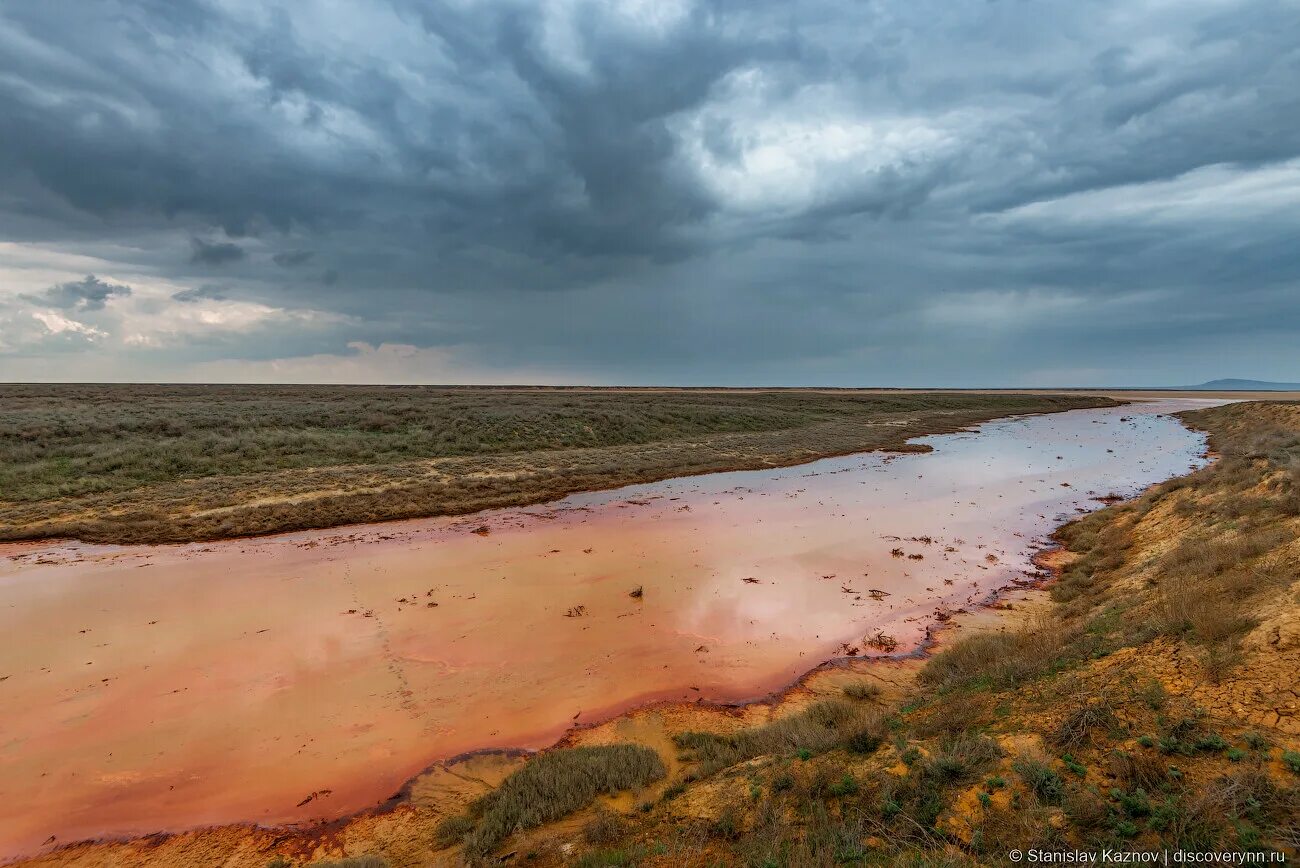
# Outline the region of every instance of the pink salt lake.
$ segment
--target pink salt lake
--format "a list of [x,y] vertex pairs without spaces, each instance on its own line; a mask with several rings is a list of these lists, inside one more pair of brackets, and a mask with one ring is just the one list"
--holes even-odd
[[275,823],[337,817],[376,804],[434,761],[488,747],[547,747],[575,722],[586,724],[654,700],[750,701],[787,685],[816,665],[854,649],[871,655],[866,639],[881,632],[898,640],[897,654],[916,647],[939,612],[975,605],[1033,568],[1029,559],[1051,529],[1112,493],[1125,495],[1203,464],[1204,440],[1167,414],[1220,401],[1159,400],[1120,407],[997,420],[965,433],[919,438],[935,451],[923,454],[865,453],[781,469],[713,474],[573,496],[548,505],[442,518],[182,546],[122,547],[75,544],[7,546],[0,575],[0,858],[38,851],[51,835],[56,843],[241,821]]

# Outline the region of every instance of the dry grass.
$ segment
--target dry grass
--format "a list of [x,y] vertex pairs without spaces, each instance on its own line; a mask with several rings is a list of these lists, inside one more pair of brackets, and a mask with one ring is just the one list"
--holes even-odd
[[875,701],[881,696],[882,690],[876,683],[868,681],[857,681],[845,685],[842,689],[843,694],[848,698],[861,701]]
[[1248,601],[1268,592],[1287,586],[1296,578],[1295,564],[1278,551],[1295,537],[1289,529],[1265,523],[1250,529],[1183,541],[1159,564],[1163,630],[1173,634],[1187,633],[1210,649],[1211,660],[1220,665],[1231,661],[1232,645],[1259,622]]
[[1080,396],[867,393],[847,391],[516,389],[411,387],[0,385],[0,539],[64,536],[111,542],[175,542],[434,515],[540,502],[570,493],[703,472],[793,464],[831,455],[903,445],[910,436],[950,431],[999,416],[1114,404],[1109,399]]
[[969,781],[980,775],[1002,757],[1003,753],[997,742],[987,737],[969,732],[962,732],[943,736],[938,742],[934,751],[926,761],[923,772],[947,783],[955,783]]
[[1075,696],[1052,736],[1052,741],[1064,751],[1072,751],[1120,732],[1120,723],[1109,696],[1103,693],[1095,696]]
[[1123,788],[1128,790],[1141,789],[1152,793],[1165,785],[1169,782],[1168,764],[1155,754],[1143,751],[1133,752],[1121,750],[1112,750],[1107,757],[1109,772]]
[[619,814],[605,809],[599,809],[593,818],[583,826],[583,837],[589,844],[600,845],[608,845],[616,843],[626,837],[630,830],[630,823]]
[[463,840],[466,852],[473,854],[488,853],[515,831],[532,828],[562,817],[588,805],[598,796],[647,785],[664,777],[667,770],[657,752],[639,745],[619,744],[548,752],[534,759],[505,779],[499,787],[473,805],[467,816],[447,819],[439,828],[439,837],[446,843]]
[[1072,633],[1062,630],[1055,624],[1039,623],[1018,631],[981,633],[961,639],[931,659],[918,677],[922,684],[942,689],[1007,688],[1031,680],[1061,665],[1061,655],[1067,650]]
[[814,755],[839,747],[849,747],[859,753],[868,753],[878,747],[884,736],[883,718],[879,711],[843,700],[823,700],[798,713],[783,717],[764,725],[725,735],[710,733],[688,732],[677,735],[674,741],[685,751],[684,758],[698,765],[700,772],[707,775],[745,760],[764,755]]

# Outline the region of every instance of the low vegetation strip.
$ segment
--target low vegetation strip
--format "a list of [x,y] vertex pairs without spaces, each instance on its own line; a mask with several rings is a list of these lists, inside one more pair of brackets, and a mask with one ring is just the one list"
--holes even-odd
[[663,778],[667,772],[664,763],[655,750],[639,745],[619,744],[606,746],[577,748],[543,754],[506,778],[497,789],[473,805],[467,814],[446,819],[438,829],[438,837],[446,844],[461,843],[468,854],[488,853],[512,833],[536,827],[564,816],[590,804],[597,796],[645,786]]
[[871,709],[849,701],[826,700],[817,703],[801,713],[778,719],[768,724],[725,735],[697,732],[685,732],[676,736],[675,742],[702,773],[708,774],[759,756],[823,752],[834,747],[844,746],[860,753],[871,753],[880,745],[883,735],[880,715]]
[[0,385],[0,539],[13,540],[69,536],[97,542],[178,542],[476,511],[481,509],[541,502],[571,493],[696,473],[784,465],[862,450],[902,447],[910,436],[947,432],[1000,416],[1112,405],[1111,399],[1074,395],[872,393],[847,391],[519,389],[409,387]]

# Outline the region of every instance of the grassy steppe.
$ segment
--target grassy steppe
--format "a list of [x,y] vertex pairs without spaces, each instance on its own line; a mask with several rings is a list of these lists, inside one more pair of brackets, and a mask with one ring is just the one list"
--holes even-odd
[[444,514],[547,501],[569,493],[702,472],[789,464],[866,449],[901,448],[908,437],[950,431],[999,416],[1109,405],[1110,399],[1073,395],[887,394],[840,391],[517,389],[408,387],[0,385],[0,540],[68,536],[99,542],[177,542]]

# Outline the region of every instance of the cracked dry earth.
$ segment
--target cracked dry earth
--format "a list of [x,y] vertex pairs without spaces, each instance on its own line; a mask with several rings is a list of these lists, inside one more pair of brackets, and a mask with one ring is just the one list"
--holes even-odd
[[[1261,727],[1300,737],[1300,601],[1300,518],[1274,518],[1268,532],[1278,543],[1251,564],[1228,564],[1228,572],[1268,569],[1281,575],[1281,586],[1273,590],[1253,590],[1249,584],[1239,591],[1245,620],[1254,624],[1236,641],[1226,671],[1209,671],[1206,646],[1194,641],[1159,638],[1145,645],[1124,650],[1095,664],[1099,675],[1119,676],[1111,671],[1138,662],[1173,695],[1185,696],[1212,717],[1233,721],[1247,727]],[[1179,545],[1205,534],[1198,508],[1211,508],[1216,496],[1184,488],[1160,500],[1130,530],[1133,549],[1126,558],[1126,565],[1112,578],[1101,608],[1127,596],[1135,612],[1153,621],[1163,617],[1157,592],[1161,582],[1173,580],[1161,574],[1161,559],[1174,556]],[[1300,404],[1281,410],[1279,422],[1300,431]],[[1265,501],[1278,474],[1269,474],[1249,493]],[[1229,592],[1207,589],[1207,594],[1228,596]]]

